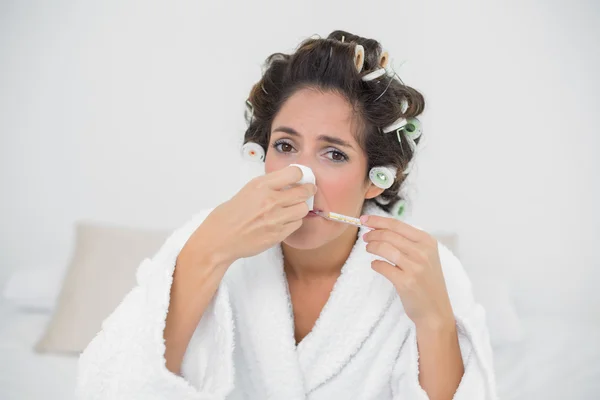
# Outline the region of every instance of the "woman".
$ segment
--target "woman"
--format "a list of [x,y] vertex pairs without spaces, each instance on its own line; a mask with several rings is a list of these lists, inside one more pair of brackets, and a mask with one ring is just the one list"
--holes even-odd
[[[377,41],[335,30],[327,39],[312,38],[302,43],[294,54],[274,54],[268,58],[266,72],[250,93],[245,152],[264,164],[265,174],[249,182],[234,197],[214,209],[201,212],[174,233],[152,259],[146,259],[137,270],[137,284],[101,328],[80,358],[78,392],[83,399],[328,399],[495,399],[491,350],[482,307],[473,301],[470,283],[457,257],[425,232],[396,219],[390,212],[400,199],[398,191],[407,174],[419,140],[420,126],[415,118],[424,110],[423,96],[386,71],[388,56]],[[315,209],[362,217],[363,228],[323,219],[308,209],[307,200],[313,198]],[[310,166],[317,182],[295,185],[302,177],[301,169],[290,164]]]

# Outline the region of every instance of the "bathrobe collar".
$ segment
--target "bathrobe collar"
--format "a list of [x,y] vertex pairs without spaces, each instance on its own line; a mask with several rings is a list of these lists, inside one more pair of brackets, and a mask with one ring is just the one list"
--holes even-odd
[[[248,258],[243,266],[244,283],[242,293],[238,293],[244,303],[245,312],[241,313],[246,326],[241,328],[240,336],[248,336],[239,343],[243,352],[249,354],[249,358],[256,360],[256,372],[261,375],[260,381],[271,382],[266,389],[270,398],[298,399],[313,391],[337,375],[357,352],[397,296],[395,289],[388,280],[371,269],[371,261],[376,257],[366,252],[366,245],[361,236],[368,230],[361,228],[356,242],[335,284],[328,300],[310,333],[296,347],[292,307],[283,266],[283,256],[280,244],[254,257]],[[373,205],[365,207],[364,214],[390,216]],[[273,388],[278,393],[269,393],[269,388]]]

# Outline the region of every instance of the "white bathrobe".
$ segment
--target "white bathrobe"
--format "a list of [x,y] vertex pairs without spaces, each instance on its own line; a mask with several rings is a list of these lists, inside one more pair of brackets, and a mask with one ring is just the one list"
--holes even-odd
[[[188,223],[174,232],[154,257],[143,261],[137,270],[137,284],[117,308],[103,323],[102,328],[80,357],[77,387],[78,399],[126,399],[229,400],[248,399],[267,400],[424,400],[428,398],[418,381],[418,352],[415,326],[405,313],[400,299],[393,285],[384,277],[371,269],[370,263],[375,257],[366,251],[361,231],[328,300],[311,332],[296,347],[291,302],[284,273],[281,249],[278,245],[256,256],[239,260],[231,265],[197,328],[184,356],[181,376],[172,374],[165,366],[163,333],[176,257],[190,236],[208,214],[208,210],[194,216]],[[470,283],[460,262],[445,246],[439,244],[440,256],[450,298],[456,319],[465,372],[454,400],[487,400],[496,398],[491,349],[483,308],[474,301]],[[365,213],[387,215],[375,206],[367,206]]]

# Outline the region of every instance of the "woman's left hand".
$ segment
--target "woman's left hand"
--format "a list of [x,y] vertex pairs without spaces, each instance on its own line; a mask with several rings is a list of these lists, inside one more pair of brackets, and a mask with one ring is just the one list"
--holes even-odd
[[368,252],[382,257],[394,264],[379,260],[372,261],[372,268],[390,280],[395,287],[400,297],[407,315],[415,324],[419,328],[439,328],[455,324],[454,316],[447,291],[440,260],[438,249],[437,240],[425,232],[393,218],[369,215],[361,217],[362,224],[374,229],[363,235]]

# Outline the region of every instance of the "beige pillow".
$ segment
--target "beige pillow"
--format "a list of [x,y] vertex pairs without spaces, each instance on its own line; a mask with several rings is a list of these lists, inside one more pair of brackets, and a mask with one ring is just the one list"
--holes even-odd
[[154,256],[171,232],[163,232],[79,222],[76,226],[75,248],[52,318],[43,336],[34,349],[41,352],[80,353],[101,329],[101,323],[118,305],[124,297],[135,286],[135,276],[137,268],[145,258]]

